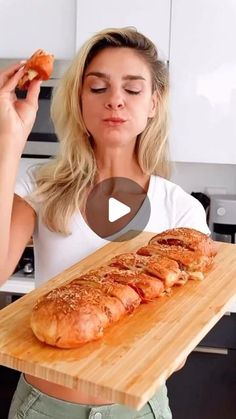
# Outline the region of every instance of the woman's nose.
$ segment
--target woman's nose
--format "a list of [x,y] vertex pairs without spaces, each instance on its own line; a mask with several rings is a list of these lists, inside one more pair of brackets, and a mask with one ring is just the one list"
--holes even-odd
[[117,92],[111,92],[106,99],[105,106],[108,109],[120,109],[124,107],[124,100],[122,96],[119,92],[115,91]]

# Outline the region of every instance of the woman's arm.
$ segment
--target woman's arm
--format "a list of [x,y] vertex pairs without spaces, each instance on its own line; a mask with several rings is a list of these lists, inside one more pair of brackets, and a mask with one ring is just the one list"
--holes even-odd
[[0,274],[0,285],[7,280],[14,270],[23,252],[33,233],[35,226],[36,218],[36,214],[32,207],[23,199],[17,195],[14,195],[11,215],[10,220],[10,226],[8,236],[8,246],[4,245],[2,238],[0,240],[2,246],[6,252],[5,260],[1,257]]
[[40,87],[40,82],[36,81],[32,82],[29,88],[26,99],[22,100],[17,100],[15,93],[15,88],[19,80],[24,73],[24,69],[21,64],[17,64],[5,70],[0,72],[0,256],[0,282],[4,281],[9,273],[14,269],[23,250],[34,229],[35,217],[35,213],[33,209],[20,198],[14,198],[14,192],[17,173],[19,163],[23,149],[33,125],[38,107],[38,98]]

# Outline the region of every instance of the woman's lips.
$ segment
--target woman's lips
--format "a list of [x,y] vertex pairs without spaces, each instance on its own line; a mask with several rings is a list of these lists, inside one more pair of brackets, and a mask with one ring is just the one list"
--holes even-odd
[[106,122],[104,123],[110,126],[115,126],[124,124],[127,121],[121,118],[107,118],[102,120],[104,121],[102,122]]

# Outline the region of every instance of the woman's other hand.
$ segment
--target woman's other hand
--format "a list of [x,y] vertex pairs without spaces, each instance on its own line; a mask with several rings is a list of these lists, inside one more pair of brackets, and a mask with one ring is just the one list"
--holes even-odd
[[28,89],[26,99],[17,99],[15,92],[16,85],[24,73],[24,63],[17,63],[7,69],[0,71],[0,148],[6,150],[13,150],[21,155],[28,136],[33,126],[35,120],[38,107],[38,98],[40,90],[41,81],[32,81]]
[[187,358],[185,358],[178,366],[175,370],[175,372],[183,368],[187,360]]

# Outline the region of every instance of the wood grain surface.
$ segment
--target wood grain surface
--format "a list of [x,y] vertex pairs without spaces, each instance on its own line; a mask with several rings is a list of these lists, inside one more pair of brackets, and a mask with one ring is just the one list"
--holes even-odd
[[103,338],[83,345],[76,349],[60,349],[51,347],[41,343],[35,338],[30,328],[29,321],[32,308],[37,298],[46,292],[73,279],[78,275],[103,264],[119,253],[136,250],[147,242],[155,233],[143,232],[135,238],[124,242],[114,242],[110,243],[49,281],[45,284],[0,311],[0,364],[76,389],[103,397],[115,403],[121,403],[139,410],[174,371],[178,366],[223,315],[236,296],[236,245],[221,243],[219,252],[215,259],[215,265],[204,281],[190,281],[183,286],[174,287],[171,297],[162,297],[151,303],[143,304],[131,315],[124,318],[106,330]]

